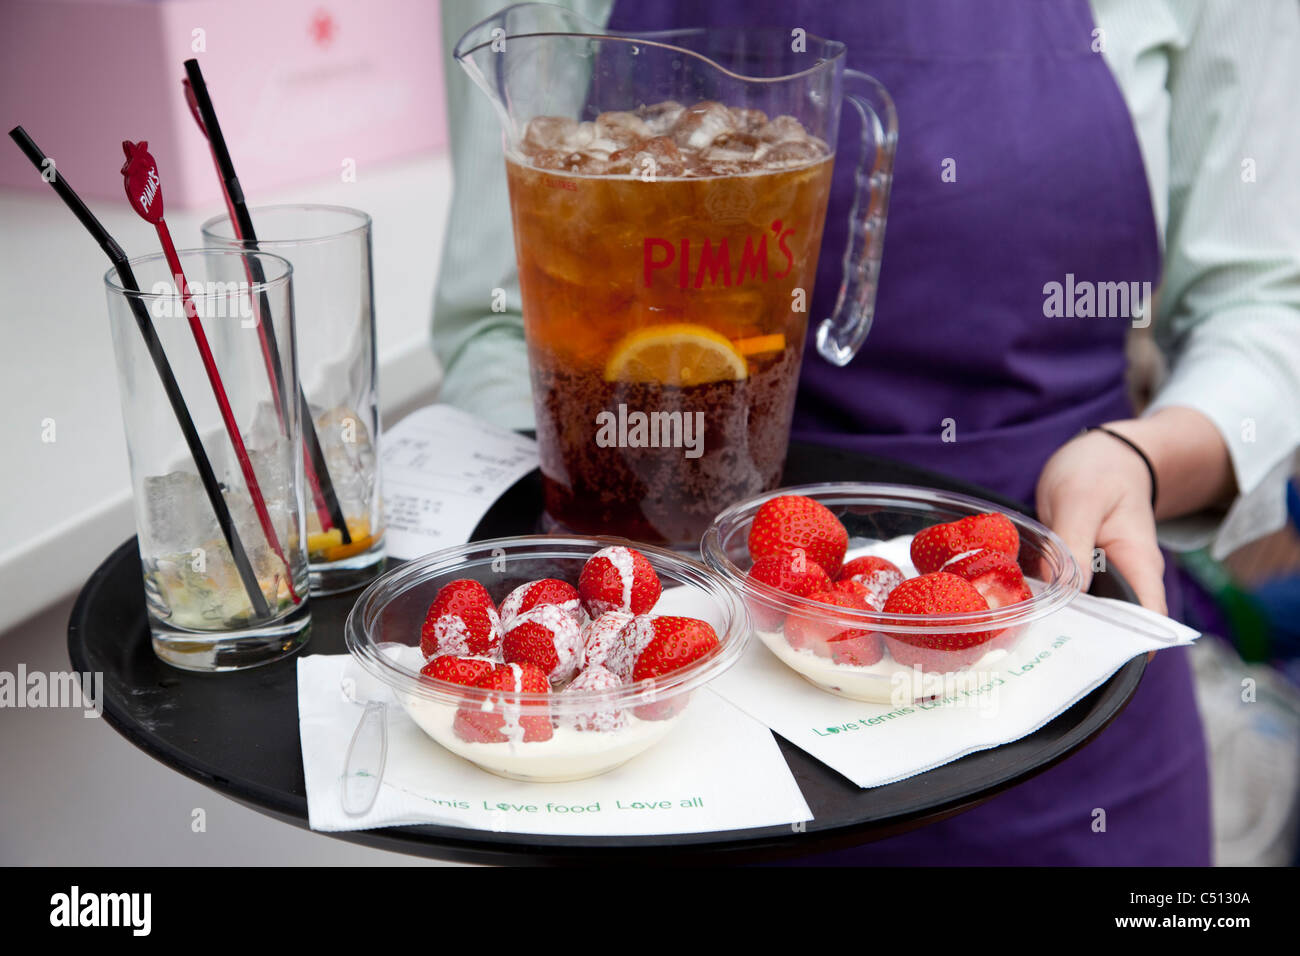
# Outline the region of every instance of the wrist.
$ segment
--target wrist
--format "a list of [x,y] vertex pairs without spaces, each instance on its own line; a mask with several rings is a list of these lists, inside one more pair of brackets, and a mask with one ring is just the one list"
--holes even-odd
[[1235,479],[1226,444],[1214,424],[1200,412],[1185,407],[1166,407],[1144,418],[1107,422],[1104,426],[1134,443],[1150,460],[1159,488],[1159,499],[1156,504],[1156,518],[1169,518],[1225,504],[1235,492]]
[[[1116,443],[1112,448],[1122,445],[1127,450],[1126,454],[1129,459],[1129,464],[1134,466],[1134,471],[1139,470],[1144,473],[1149,491],[1149,502],[1153,515],[1157,509],[1159,496],[1159,485],[1158,476],[1152,459],[1139,444],[1121,430],[1110,425],[1092,426],[1088,431],[1102,433]],[[1140,470],[1136,466],[1136,462],[1140,462]]]

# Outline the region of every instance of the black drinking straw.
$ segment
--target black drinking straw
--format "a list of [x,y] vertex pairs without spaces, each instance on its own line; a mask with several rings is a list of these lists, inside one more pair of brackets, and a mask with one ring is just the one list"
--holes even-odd
[[21,126],[15,126],[9,135],[109,257],[126,292],[138,327],[173,410],[255,613],[258,618],[269,617],[270,611],[200,438],[143,301],[140,297],[138,284],[124,252],[76,193],[59,171],[51,164],[47,168],[48,158]]
[[[200,127],[208,139],[232,216],[231,220],[236,238],[257,250],[257,240],[251,217],[207,88],[197,60],[189,58],[184,64]],[[310,471],[314,472],[316,480],[311,481],[313,495],[318,492],[330,520],[340,532],[342,545],[352,544],[352,540],[327,467],[309,405],[300,385],[298,390],[303,438],[309,458]],[[265,342],[275,371],[277,395],[284,395],[278,349],[273,335],[266,335]],[[263,282],[261,263],[255,260],[248,263],[253,283]],[[269,314],[269,305],[263,292],[263,314]]]

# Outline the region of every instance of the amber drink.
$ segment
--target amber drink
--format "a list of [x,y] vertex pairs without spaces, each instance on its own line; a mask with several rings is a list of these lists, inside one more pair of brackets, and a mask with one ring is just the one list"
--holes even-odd
[[554,526],[690,547],[723,507],[777,485],[784,461],[831,176],[832,151],[789,116],[769,118],[759,111],[704,102],[688,107],[666,102],[632,112],[604,113],[589,123],[556,117],[535,117],[506,159],[547,514]]

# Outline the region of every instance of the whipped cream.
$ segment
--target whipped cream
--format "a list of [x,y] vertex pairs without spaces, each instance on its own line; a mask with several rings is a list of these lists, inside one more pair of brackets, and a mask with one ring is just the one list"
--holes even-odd
[[[838,695],[865,701],[881,703],[908,703],[934,695],[946,675],[923,672],[915,668],[900,664],[890,657],[887,649],[883,658],[875,664],[863,665],[838,664],[807,649],[797,649],[791,646],[780,631],[756,630],[756,635],[785,664],[815,685]],[[1010,652],[1003,649],[992,649],[963,671],[981,672],[991,670]]]
[[[394,694],[404,711],[421,730],[446,749],[499,776],[530,781],[567,781],[594,776],[619,766],[657,743],[681,721],[681,712],[665,720],[641,720],[631,709],[621,710],[618,730],[577,730],[575,723],[593,714],[573,714],[574,704],[555,694],[556,705],[566,708],[554,720],[553,736],[547,741],[522,741],[523,729],[518,723],[520,705],[501,708],[508,725],[501,732],[514,739],[492,743],[464,741],[453,729],[458,706],[394,690]],[[387,647],[383,653],[398,665],[417,673],[423,659],[417,646]],[[516,689],[521,685],[516,671]]]
[[555,782],[581,779],[599,774],[619,766],[655,744],[670,732],[680,721],[680,715],[666,720],[643,721],[628,711],[623,727],[612,731],[578,730],[561,717],[550,740],[533,742],[511,741],[491,743],[465,741],[456,734],[453,727],[457,707],[400,693],[399,698],[407,714],[430,737],[446,749],[490,772],[512,779]]

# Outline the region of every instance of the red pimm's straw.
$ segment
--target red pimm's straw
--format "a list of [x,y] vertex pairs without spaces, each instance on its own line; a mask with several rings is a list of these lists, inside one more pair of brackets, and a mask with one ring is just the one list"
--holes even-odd
[[155,161],[148,151],[146,140],[136,144],[124,140],[123,145],[126,161],[122,168],[126,194],[133,209],[146,221],[154,225],[162,245],[164,254],[181,296],[186,316],[227,432],[232,444],[268,545],[284,565],[287,586],[295,605],[302,600],[294,588],[291,569],[274,529],[255,473],[195,306],[163,214],[164,209],[160,179]]

